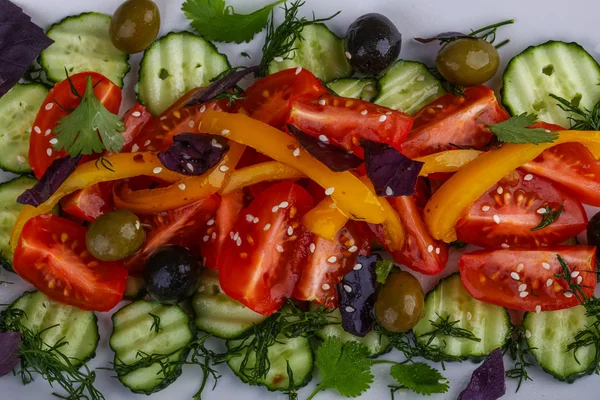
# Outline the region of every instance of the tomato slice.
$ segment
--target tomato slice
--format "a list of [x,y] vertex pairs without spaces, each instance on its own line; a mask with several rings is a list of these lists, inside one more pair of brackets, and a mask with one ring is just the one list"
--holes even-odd
[[129,271],[134,272],[142,271],[149,256],[158,248],[167,244],[182,246],[188,248],[199,257],[200,255],[198,239],[206,230],[207,222],[214,218],[219,204],[219,198],[216,194],[189,205],[176,209],[147,216],[141,216],[141,221],[144,226],[148,226],[146,233],[146,241],[143,247],[135,254],[126,260],[125,265]]
[[380,106],[361,100],[344,98],[331,95],[324,95],[317,99],[303,96],[291,100],[291,111],[286,123],[294,125],[305,133],[352,151],[360,155],[364,154],[360,144],[360,139],[367,139],[372,141],[386,143],[399,150],[413,125],[413,119],[404,113]]
[[567,281],[555,275],[563,273],[557,255],[561,256],[568,265],[573,282],[580,285],[587,297],[593,295],[596,284],[596,275],[595,246],[557,246],[551,248],[535,249],[485,250],[461,255],[459,262],[461,278],[466,289],[475,299],[513,309],[534,312],[556,310],[572,307],[579,304],[578,298],[570,293]]
[[221,287],[226,294],[244,304],[251,309],[264,315],[269,315],[277,311],[287,298],[291,296],[294,288],[299,279],[309,253],[309,246],[312,236],[301,224],[301,216],[313,206],[313,201],[309,193],[300,186],[291,182],[282,182],[269,188],[254,199],[252,203],[241,212],[241,216],[230,235],[219,263],[219,274]]
[[75,306],[85,310],[110,311],[123,297],[128,273],[122,262],[103,262],[92,257],[86,249],[85,242],[86,228],[66,219],[50,215],[42,215],[31,219],[25,224],[15,252],[13,267],[18,274],[50,298],[62,303]]
[[125,139],[122,152],[130,151],[133,142],[146,128],[150,124],[154,121],[154,117],[152,115],[143,105],[136,103],[131,109],[126,112],[122,119],[125,126],[125,131],[121,133]]
[[238,191],[222,197],[215,218],[206,222],[207,228],[202,237],[200,245],[201,253],[203,257],[203,265],[211,269],[217,269],[219,265],[219,261],[223,256],[227,240],[230,240],[229,234],[233,229],[240,216],[241,211],[244,206],[245,197],[243,191]]
[[465,88],[464,97],[446,94],[425,107],[415,115],[413,129],[402,145],[401,151],[408,157],[414,158],[442,151],[454,149],[454,145],[479,148],[490,142],[493,136],[485,124],[494,124],[505,120],[509,118],[508,114],[500,107],[492,90],[482,85]]
[[360,222],[349,221],[346,226],[339,230],[333,242],[315,235],[309,247],[309,255],[299,281],[293,293],[293,297],[298,300],[315,302],[330,308],[338,308],[338,299],[336,286],[342,279],[356,264],[357,256],[362,255],[368,255],[370,251],[370,236],[365,228]]
[[[59,120],[66,116],[79,105],[81,100],[73,94],[69,81],[65,80],[56,84],[47,96],[36,117],[30,136],[29,161],[35,175],[39,180],[52,163],[56,159],[62,158],[68,155],[64,150],[56,152],[50,142],[55,136],[52,131],[57,125]],[[85,93],[87,76],[91,76],[95,95],[108,111],[118,114],[122,98],[121,89],[107,78],[100,74],[92,72],[83,72],[71,76],[70,79],[74,87],[81,96]]]
[[81,219],[89,222],[93,221],[102,215],[106,213],[114,210],[114,204],[112,190],[114,182],[104,182],[89,186],[84,189],[75,192],[65,197],[61,201],[61,207],[62,211]]
[[[516,172],[510,174],[489,190],[474,203],[463,218],[456,225],[458,239],[481,247],[506,248],[513,246],[544,246],[561,243],[585,230],[588,219],[582,204],[576,199],[550,181],[531,174]],[[545,228],[532,231],[542,220],[546,206],[557,211],[563,205],[563,212],[555,221]]]
[[323,85],[319,79],[306,69],[298,68],[292,68],[275,73],[261,79],[256,82],[246,90],[246,98],[242,104],[241,111],[251,117],[278,128],[282,128],[288,115],[290,108],[290,100],[299,96],[304,96],[310,99],[316,99],[321,95],[329,93],[328,89]]

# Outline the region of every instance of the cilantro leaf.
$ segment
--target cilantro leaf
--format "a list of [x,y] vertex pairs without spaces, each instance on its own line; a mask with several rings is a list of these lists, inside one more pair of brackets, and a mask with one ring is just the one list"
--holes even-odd
[[368,350],[364,345],[354,342],[349,342],[342,344],[338,338],[329,337],[318,349],[316,353],[316,364],[321,372],[322,381],[309,398],[312,398],[317,393],[328,388],[335,389],[344,397],[356,397],[360,395],[369,388],[374,378],[371,372],[373,361],[368,358]]
[[286,0],[279,0],[249,14],[236,14],[232,6],[226,6],[225,0],[186,0],[182,7],[184,14],[190,21],[191,27],[208,40],[223,42],[233,42],[237,43],[248,42],[258,33],[266,27],[270,13],[275,6]]
[[449,388],[448,380],[443,377],[437,370],[426,364],[421,362],[409,364],[397,364],[393,365],[390,371],[391,376],[402,386],[407,388],[418,394],[425,395],[430,395],[434,393],[446,393]]
[[57,150],[65,149],[73,157],[83,154],[101,153],[105,149],[112,152],[118,152],[122,149],[125,138],[120,134],[125,128],[120,118],[106,109],[96,96],[92,84],[92,77],[86,77],[86,90],[78,107],[68,115],[58,121],[58,125],[53,130],[56,135],[57,142],[54,147]]
[[385,284],[386,281],[388,276],[392,270],[394,263],[392,260],[382,260],[376,262],[376,279],[378,283]]
[[487,125],[491,132],[495,134],[501,142],[505,142],[519,144],[530,143],[534,144],[545,143],[550,143],[558,138],[558,134],[554,133],[542,128],[527,128],[537,122],[537,115],[524,113],[519,115],[516,115],[505,121],[495,124]]

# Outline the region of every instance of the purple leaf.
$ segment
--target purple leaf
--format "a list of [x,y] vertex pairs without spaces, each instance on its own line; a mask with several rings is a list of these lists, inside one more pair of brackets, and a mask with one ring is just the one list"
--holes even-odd
[[218,79],[212,83],[202,91],[191,97],[184,106],[185,107],[201,104],[209,101],[219,95],[236,86],[238,82],[248,75],[258,70],[260,66],[253,66],[237,71],[232,72]]
[[339,308],[342,318],[342,327],[347,332],[357,336],[363,337],[372,330],[374,324],[373,311],[376,296],[375,295],[376,280],[375,267],[377,260],[377,256],[374,255],[370,256],[358,256],[354,269],[347,274],[338,285],[337,288],[339,299]]
[[458,400],[495,400],[503,396],[506,392],[505,371],[501,349],[494,349],[484,361],[473,373],[470,381],[466,388],[458,395]]
[[452,40],[462,38],[472,38],[472,37],[463,33],[457,32],[445,32],[437,35],[433,37],[423,38],[413,38],[417,41],[421,43],[428,43],[439,40]]
[[396,197],[401,196],[409,196],[415,193],[415,186],[420,172],[423,166],[422,162],[411,160],[389,145],[366,140],[362,140],[361,145],[364,149],[364,153],[367,175],[373,184],[378,196]]
[[174,142],[166,151],[158,153],[158,158],[166,168],[184,175],[201,175],[218,164],[222,157],[229,149],[227,142],[222,137],[211,135],[203,135],[187,133],[183,133],[178,135],[174,136]]
[[46,201],[53,194],[76,168],[82,156],[80,155],[74,158],[70,157],[66,157],[54,160],[50,166],[46,171],[38,183],[35,184],[32,188],[27,190],[17,198],[17,202],[21,204],[27,204],[36,207]]
[[21,342],[21,334],[18,332],[9,332],[0,332],[0,377],[8,374],[19,364],[20,360],[18,353]]
[[344,149],[321,141],[308,134],[305,133],[298,128],[292,125],[288,125],[288,131],[296,137],[303,148],[312,156],[327,166],[331,170],[335,172],[341,172],[357,168],[363,163],[362,159],[350,153]]
[[0,97],[10,90],[19,80],[42,51],[54,42],[46,36],[43,30],[32,22],[29,16],[23,13],[22,9],[11,2],[7,0],[0,0],[0,45]]

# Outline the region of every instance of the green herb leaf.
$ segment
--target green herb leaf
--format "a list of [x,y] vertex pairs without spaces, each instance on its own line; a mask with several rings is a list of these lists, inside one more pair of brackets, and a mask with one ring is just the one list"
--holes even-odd
[[481,342],[481,339],[476,337],[472,332],[465,328],[455,327],[460,321],[458,320],[454,321],[450,321],[450,315],[443,318],[439,315],[437,321],[429,320],[434,329],[421,335],[421,337],[429,337],[427,345],[431,345],[436,338],[441,335],[470,340],[477,342]]
[[558,134],[549,131],[542,128],[527,128],[537,122],[537,115],[524,113],[516,115],[505,121],[495,124],[487,125],[491,132],[495,134],[501,142],[520,144],[530,143],[534,144],[545,143],[550,143],[558,138]]
[[125,138],[119,133],[125,130],[124,124],[118,116],[108,111],[95,95],[92,84],[92,77],[86,77],[86,90],[78,107],[68,115],[58,121],[58,125],[54,129],[57,141],[54,147],[57,151],[63,149],[73,157],[83,154],[101,153],[105,149],[111,152],[118,152],[122,149]]
[[152,317],[153,321],[153,322],[150,329],[152,331],[153,329],[155,333],[159,333],[160,330],[162,330],[161,325],[160,327],[161,321],[161,317],[152,313],[147,313]]
[[277,5],[284,2],[286,0],[279,0],[249,14],[236,14],[232,6],[226,6],[225,0],[186,0],[182,7],[184,14],[188,18],[193,29],[209,40],[221,42],[233,42],[237,43],[248,42],[254,38],[254,36],[265,28],[268,22],[269,16],[273,8]]
[[517,393],[524,381],[533,380],[528,373],[527,368],[534,365],[526,360],[528,356],[534,348],[529,348],[525,339],[524,328],[522,325],[513,326],[511,334],[505,346],[505,353],[508,352],[510,356],[515,362],[514,367],[511,369],[506,371],[506,376],[511,379],[518,379],[518,384],[516,390]]
[[592,131],[600,130],[600,101],[590,111],[586,108],[580,108],[578,104],[550,93],[550,96],[558,101],[558,106],[563,110],[569,113],[573,113],[568,118],[570,122],[570,129],[575,130],[594,130]]
[[532,233],[534,231],[540,230],[550,225],[556,221],[563,212],[564,203],[555,211],[548,205],[545,206],[545,212],[542,216],[542,220],[537,226],[531,229]]
[[394,262],[391,260],[381,260],[376,262],[376,279],[378,283],[385,284],[386,281],[388,276],[392,270],[394,266]]
[[448,380],[443,377],[436,369],[422,362],[418,362],[411,364],[396,364],[391,367],[390,374],[400,385],[407,388],[420,395],[430,395],[434,393],[446,393],[449,388]]
[[368,356],[368,349],[364,345],[354,342],[349,342],[342,344],[338,338],[330,337],[321,344],[317,350],[315,363],[318,367],[321,373],[322,381],[308,399],[312,399],[316,393],[328,388],[337,390],[343,397],[356,397],[360,395],[368,389],[372,383],[374,378],[371,372],[373,362]]

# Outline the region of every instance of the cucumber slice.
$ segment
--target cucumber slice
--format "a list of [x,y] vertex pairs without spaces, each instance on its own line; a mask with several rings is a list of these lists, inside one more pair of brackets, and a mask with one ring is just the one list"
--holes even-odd
[[[387,337],[374,331],[369,332],[365,337],[359,337],[351,334],[345,331],[344,330],[341,324],[341,315],[338,309],[335,309],[330,315],[331,321],[340,323],[329,325],[317,331],[315,335],[324,340],[330,337],[334,337],[339,338],[342,343],[351,342],[357,342],[363,344],[368,348],[370,357],[376,357],[387,352],[392,348]],[[313,304],[311,307],[315,307]]]
[[192,305],[195,315],[195,323],[197,328],[203,331],[223,339],[232,339],[238,337],[255,325],[263,321],[266,317],[251,310],[242,304],[226,295],[222,290],[219,284],[218,272],[205,268],[201,273],[198,293],[192,298]]
[[139,81],[136,88],[140,102],[145,105],[153,115],[158,116],[190,89],[208,85],[212,79],[230,67],[226,56],[218,52],[217,48],[210,42],[189,32],[171,32],[153,43],[145,52],[140,64]]
[[121,51],[114,47],[109,35],[109,28],[112,18],[108,15],[94,12],[90,12],[74,16],[70,16],[51,26],[46,35],[54,40],[53,44],[42,52],[40,58],[40,63],[46,73],[47,78],[51,81],[58,82],[66,79],[66,70],[70,75],[87,71],[97,72],[105,76],[118,86],[123,87],[123,78],[129,71],[128,54]]
[[[310,341],[305,337],[288,338],[280,336],[275,344],[268,349],[268,356],[270,364],[270,368],[266,377],[258,383],[265,386],[271,391],[286,390],[290,387],[290,383],[287,370],[288,361],[294,379],[292,387],[298,388],[307,384],[312,378],[312,373],[314,361]],[[243,352],[241,354],[229,358],[227,362],[232,370],[243,382],[249,383],[240,370],[242,361],[247,353]],[[246,367],[246,372],[250,371],[254,366],[256,361],[255,354],[251,352]],[[241,344],[243,340],[227,341],[227,346],[230,350]],[[251,337],[245,340],[251,340]]]
[[292,47],[296,48],[281,60],[273,60],[269,65],[268,73],[271,74],[287,69],[301,67],[310,71],[320,79],[327,82],[336,79],[352,76],[352,69],[345,55],[343,40],[330,31],[324,24],[317,23],[305,26],[302,31],[303,40],[297,40]]
[[371,101],[377,96],[377,82],[375,79],[367,78],[364,79],[348,78],[338,79],[325,84],[327,87],[339,96],[343,97],[360,99],[367,101]]
[[410,115],[414,114],[426,105],[437,99],[446,93],[440,81],[432,75],[428,68],[423,64],[415,61],[399,60],[378,80],[379,90],[379,95],[375,98],[374,103],[397,110],[400,110]]
[[10,305],[7,310],[19,309],[26,313],[19,322],[25,327],[35,333],[42,332],[40,336],[46,345],[53,346],[60,341],[64,341],[68,344],[59,347],[59,352],[68,357],[73,365],[78,366],[93,358],[99,342],[97,319],[94,312],[81,310],[73,306],[63,305],[53,301],[39,291],[27,292]]
[[17,84],[6,94],[0,98],[0,125],[2,129],[0,132],[0,168],[4,170],[19,174],[32,172],[28,163],[29,141],[31,128],[38,112],[48,93],[48,89],[44,86],[40,84]]
[[413,329],[417,341],[421,344],[427,344],[429,336],[422,335],[435,329],[429,321],[436,321],[438,317],[445,318],[449,316],[450,321],[460,321],[454,326],[470,330],[481,342],[443,335],[436,337],[430,345],[441,347],[446,354],[463,358],[472,357],[485,357],[493,350],[504,346],[508,339],[511,331],[510,318],[507,310],[502,307],[485,303],[472,298],[465,289],[458,274],[454,274],[439,282],[435,289],[428,293],[425,300],[423,317]]
[[538,115],[538,119],[546,122],[560,125],[566,128],[569,127],[569,114],[557,106],[558,101],[548,95],[553,94],[578,103],[581,108],[592,109],[600,99],[600,66],[589,53],[576,43],[568,43],[557,41],[550,41],[540,45],[529,47],[510,61],[503,76],[502,102],[512,116],[526,112]]
[[594,371],[595,347],[591,345],[582,348],[577,351],[577,362],[574,357],[573,351],[566,352],[567,346],[574,341],[575,335],[580,331],[590,326],[595,322],[595,318],[586,316],[585,308],[582,305],[563,310],[535,313],[527,313],[522,324],[526,330],[526,338],[528,345],[540,366],[547,372],[557,379],[571,383],[577,379]]
[[[132,364],[139,360],[138,353],[142,352],[149,355],[174,353],[163,362],[174,362],[187,357],[188,351],[182,350],[194,339],[195,335],[191,328],[187,314],[177,305],[168,306],[142,300],[138,300],[124,307],[113,315],[113,331],[110,338],[109,343],[115,353],[114,364]],[[159,362],[148,367],[138,369],[124,376],[118,376],[121,383],[135,393],[150,394],[165,388],[173,382],[181,373],[181,367],[166,376]],[[150,313],[160,317],[159,332],[154,329],[155,319]]]

